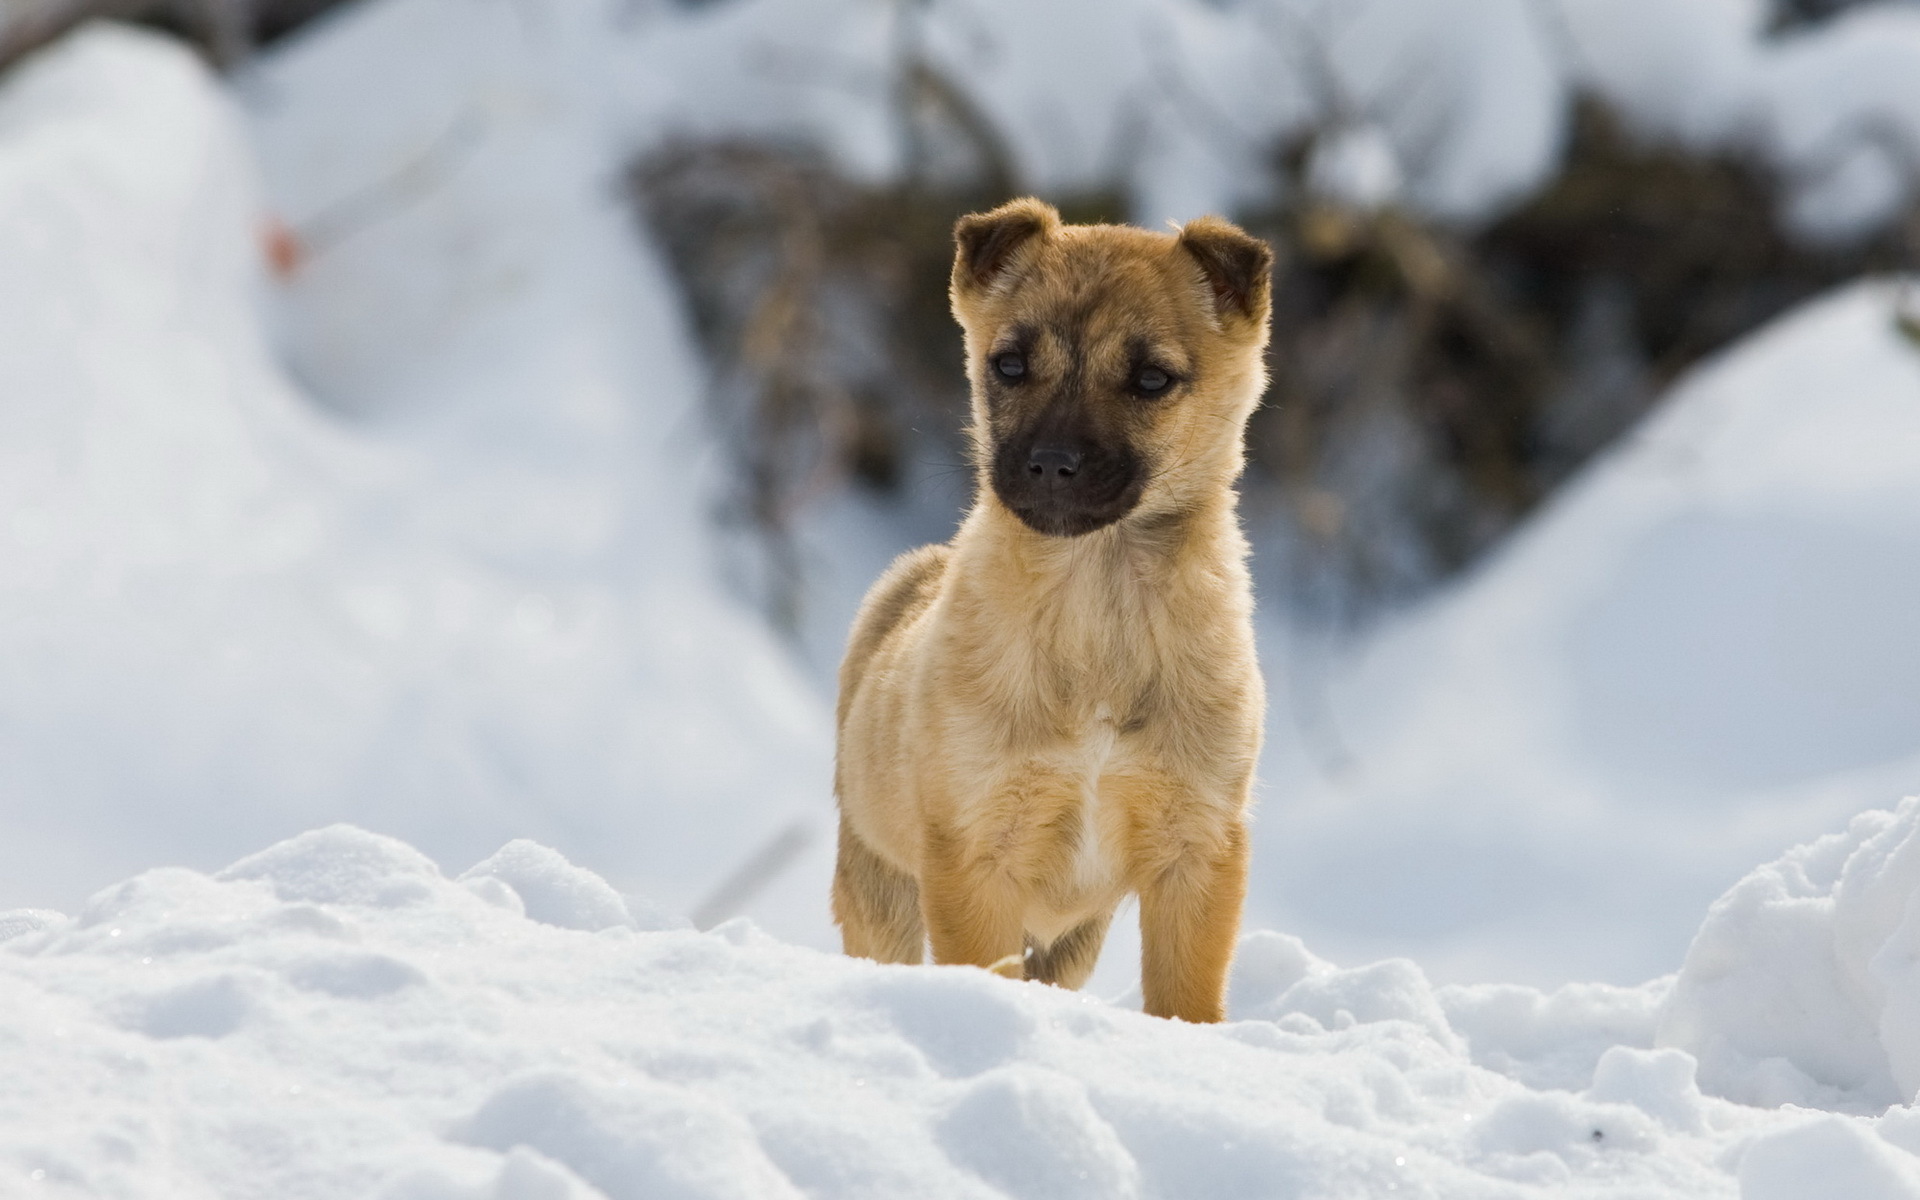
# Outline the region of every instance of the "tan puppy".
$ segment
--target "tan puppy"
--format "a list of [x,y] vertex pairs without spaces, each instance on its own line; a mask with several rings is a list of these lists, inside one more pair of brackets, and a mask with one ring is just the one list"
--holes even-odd
[[978,498],[953,541],[902,555],[865,597],[840,673],[836,786],[842,818],[833,905],[848,954],[917,963],[930,936],[934,957],[1077,988],[1092,970],[1116,904],[1129,892],[1140,895],[1145,1010],[1192,1021],[1218,1021],[1245,890],[1248,844],[1245,822],[1265,707],[1250,623],[1252,598],[1235,506],[1244,424],[1264,390],[1271,251],[1224,220],[1201,218],[1174,235],[1116,226],[1064,226],[1052,207],[1028,198],[959,221],[950,300],[965,334]]

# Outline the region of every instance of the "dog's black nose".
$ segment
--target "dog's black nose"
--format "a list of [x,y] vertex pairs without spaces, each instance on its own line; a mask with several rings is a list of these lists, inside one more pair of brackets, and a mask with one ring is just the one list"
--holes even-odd
[[1056,446],[1037,446],[1030,452],[1027,470],[1031,476],[1048,480],[1073,478],[1079,470],[1082,457],[1080,451]]

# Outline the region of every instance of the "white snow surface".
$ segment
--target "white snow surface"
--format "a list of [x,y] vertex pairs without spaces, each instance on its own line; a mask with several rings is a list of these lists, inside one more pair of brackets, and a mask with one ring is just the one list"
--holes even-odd
[[[745,0],[690,10],[489,0],[381,0],[344,9],[259,62],[237,85],[243,116],[185,55],[134,33],[93,30],[21,68],[0,95],[0,308],[15,333],[0,360],[0,535],[10,539],[0,583],[0,784],[6,795],[0,902],[70,907],[102,883],[162,860],[206,869],[261,842],[343,818],[463,862],[519,836],[552,845],[669,912],[688,912],[755,849],[796,824],[815,835],[809,855],[751,910],[778,935],[830,945],[822,896],[829,852],[828,705],[711,569],[700,370],[667,282],[615,192],[631,152],[680,134],[830,135],[848,162],[893,170],[886,77],[770,70],[782,45],[812,64],[884,63],[897,31],[877,9],[822,0]],[[1890,327],[1893,285],[1872,285],[1792,318],[1715,365],[1478,576],[1323,681],[1279,626],[1266,637],[1276,699],[1251,913],[1352,961],[1415,954],[1436,978],[1640,981],[1677,967],[1699,910],[1749,866],[1914,786],[1913,609],[1914,352]],[[1254,4],[1182,9],[1167,38],[1112,41],[1112,53],[1269,54],[1287,18]],[[1052,108],[1092,121],[1065,98],[1078,77],[1066,67],[1005,92],[1005,119],[1040,136]],[[310,237],[315,252],[289,282],[262,280],[255,231],[267,209]],[[972,27],[985,63],[1007,27],[974,7],[932,5],[918,34],[936,58]],[[1216,95],[1251,121],[1296,119],[1283,96]],[[1755,26],[1725,4],[1675,8],[1738,40]],[[1363,10],[1320,28],[1364,66]],[[855,596],[886,554],[870,529],[852,549]],[[1218,56],[1194,77],[1229,88],[1258,81]],[[1376,181],[1400,134],[1364,126]],[[1123,987],[1131,948],[1121,930],[1103,988]],[[1791,43],[1804,50],[1856,28],[1851,17]]]
[[[1241,947],[1228,1024],[1208,1028],[1150,1018],[1083,995],[954,967],[887,967],[776,942],[741,918],[705,934],[636,922],[605,883],[543,847],[518,842],[456,881],[407,844],[344,825],[304,833],[212,873],[159,868],[97,893],[71,918],[44,911],[0,913],[0,1195],[164,1197],[382,1197],[394,1200],[553,1200],[557,1198],[1000,1197],[1598,1197],[1907,1200],[1920,1195],[1920,1116],[1903,1107],[1875,1117],[1744,1106],[1701,1093],[1690,1046],[1745,1037],[1786,978],[1816,1002],[1800,1010],[1802,1042],[1767,1075],[1778,1088],[1798,1064],[1814,1070],[1846,985],[1816,939],[1741,938],[1734,928],[1768,905],[1744,897],[1799,862],[1847,856],[1842,887],[1914,895],[1920,884],[1920,804],[1911,802],[1760,872],[1718,906],[1676,990],[1576,985],[1547,994],[1514,985],[1435,988],[1405,959],[1343,971],[1278,933],[1250,934]],[[1910,922],[1880,960],[1888,1010],[1920,1004]],[[1844,941],[1849,923],[1831,906],[1828,932]],[[1912,1037],[1893,1050],[1911,1067]]]
[[1824,1107],[1874,1111],[1920,1093],[1920,798],[1910,798],[1894,812],[1874,810],[1857,815],[1844,832],[1823,837],[1754,872],[1716,903],[1691,948],[1658,1032],[1661,1043],[1687,1047],[1699,1056],[1703,1087],[1750,1104],[1817,1103]]
[[[798,45],[857,53],[891,34],[872,9],[751,0],[680,14],[631,5],[382,0],[349,8],[255,66],[232,97],[167,41],[110,27],[84,31],[7,76],[0,100],[0,907],[0,963],[0,1195],[483,1198],[784,1195],[1920,1198],[1920,915],[1920,801],[1876,811],[1918,776],[1920,357],[1893,324],[1899,284],[1864,283],[1791,317],[1708,368],[1481,573],[1332,672],[1320,712],[1268,630],[1280,671],[1250,927],[1239,956],[1229,1025],[1184,1027],[1106,1001],[951,968],[877,967],[790,943],[825,943],[825,839],[741,920],[698,934],[679,915],[782,828],[827,828],[827,706],[708,563],[700,373],[667,284],[613,190],[631,149],[703,119],[706,133],[833,127],[876,174],[892,170],[881,102],[767,68],[740,13],[779,14]],[[288,282],[263,277],[258,229],[269,210],[312,237],[315,253]],[[1449,175],[1389,169],[1394,127],[1367,112],[1370,172],[1414,193]],[[1183,12],[1180,37],[1215,38],[1252,5]],[[1490,195],[1519,185],[1519,170],[1479,174]]]
[[[1546,987],[1583,979],[1630,984],[1677,970],[1705,907],[1751,868],[1920,786],[1920,581],[1920,350],[1897,326],[1896,312],[1914,303],[1899,280],[1853,284],[1775,323],[1681,381],[1660,410],[1470,576],[1352,646],[1328,640],[1265,611],[1261,632],[1271,714],[1260,779],[1249,912],[1252,924],[1293,931],[1338,961],[1409,956],[1440,981],[1516,980]],[[829,671],[839,629],[884,559],[884,521],[846,504],[826,514],[809,543],[847,593],[827,596],[813,655]],[[1117,940],[1101,971],[1128,964],[1134,946]]]
[[[617,880],[682,912],[782,827],[829,813],[826,708],[758,618],[722,588],[707,560],[699,368],[667,286],[609,186],[614,151],[595,141],[553,64],[500,39],[506,6],[472,6],[470,35],[388,89],[361,88],[329,53],[374,66],[383,23],[420,16],[406,5],[369,9],[256,77],[275,193],[265,201],[234,105],[184,50],[153,36],[96,27],[20,67],[0,94],[0,465],[0,796],[0,903],[69,906],[108,881],[160,861],[208,868],[260,843],[343,818],[470,860],[518,835],[564,845]],[[269,207],[298,218],[400,168],[406,187],[382,219],[320,250],[285,289],[263,279],[257,230]],[[761,901],[769,926],[818,941],[827,930],[817,869]],[[410,163],[466,102],[487,113],[444,188]],[[278,363],[259,315],[262,299],[278,302],[299,384]]]
[[1781,36],[1765,36],[1766,5],[1759,0],[1558,0],[1573,80],[1607,98],[1642,134],[1695,147],[1756,154],[1775,169],[1787,189],[1788,226],[1813,240],[1842,240],[1876,230],[1903,211],[1920,184],[1920,71],[1920,11],[1899,4],[1863,5],[1809,31]]
[[1682,383],[1652,418],[1563,493],[1473,576],[1303,684],[1299,642],[1272,638],[1277,707],[1268,757],[1254,906],[1263,922],[1297,931],[1345,959],[1411,952],[1439,978],[1646,979],[1677,965],[1699,911],[1754,863],[1836,827],[1920,783],[1920,607],[1920,349],[1895,326],[1903,284],[1881,281],[1858,284],[1785,318]]
[[[512,125],[512,88],[474,91],[476,80],[537,75],[593,125],[586,138],[616,137],[631,152],[680,138],[754,137],[816,145],[856,177],[888,179],[903,169],[902,102],[910,62],[926,62],[982,115],[1005,151],[1017,186],[1056,194],[1121,187],[1142,225],[1272,201],[1277,153],[1288,140],[1324,129],[1336,160],[1364,146],[1360,203],[1377,203],[1389,179],[1392,199],[1444,220],[1475,223],[1498,215],[1552,177],[1564,149],[1573,96],[1584,89],[1605,98],[1646,138],[1757,156],[1784,177],[1790,225],[1811,238],[1848,238],[1885,226],[1920,179],[1920,11],[1869,7],[1792,37],[1767,35],[1761,0],[1060,0],[1037,6],[1010,0],[934,0],[904,7],[853,0],[739,0],[683,7],[604,0],[510,5],[501,0],[382,0],[334,17],[300,39],[312,46],[272,55],[268,78],[348,75],[364,85],[338,97],[349,112],[403,95],[439,108],[421,130],[362,123],[349,134],[344,113],[295,119],[313,132],[299,165],[267,138],[271,175],[317,205],[349,184],[335,172],[370,172],[369,148],[402,160],[434,141]],[[420,64],[410,48],[426,39],[449,47],[441,63]],[[348,43],[362,51],[350,71],[341,61]],[[254,97],[271,110],[272,84]]]

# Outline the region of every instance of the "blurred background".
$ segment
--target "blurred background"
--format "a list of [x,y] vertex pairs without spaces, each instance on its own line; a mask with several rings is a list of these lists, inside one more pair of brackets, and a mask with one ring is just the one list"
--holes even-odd
[[[1829,0],[0,0],[0,904],[79,908],[93,889],[160,862],[211,869],[274,838],[340,819],[411,840],[454,873],[519,835],[550,843],[671,917],[750,915],[780,936],[829,947],[831,680],[853,606],[894,553],[949,534],[969,497],[960,342],[945,299],[954,218],[1032,192],[1076,219],[1161,224],[1219,212],[1277,249],[1270,394],[1249,428],[1245,495],[1271,704],[1249,924],[1293,931],[1337,962],[1407,954],[1440,979],[1634,982],[1675,969],[1709,902],[1753,865],[1920,785],[1920,317],[1902,282],[1920,248],[1920,4]],[[1136,946],[1117,933],[1095,987],[1124,992]]]

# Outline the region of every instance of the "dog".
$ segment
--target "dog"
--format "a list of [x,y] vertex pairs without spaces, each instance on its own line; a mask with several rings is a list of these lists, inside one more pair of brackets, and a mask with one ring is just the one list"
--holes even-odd
[[1236,506],[1245,423],[1264,392],[1273,253],[1229,222],[1205,216],[1170,234],[1112,225],[1066,226],[1053,207],[1029,197],[958,221],[949,299],[964,333],[977,497],[952,541],[903,554],[870,589],[855,620],[839,676],[835,781],[841,824],[831,906],[847,953],[887,962],[918,963],[929,940],[935,960],[1076,988],[1091,974],[1116,906],[1138,894],[1145,1011],[1193,1022],[1219,1021],[1246,888],[1250,794],[1266,704],[1251,629],[1252,593]]

